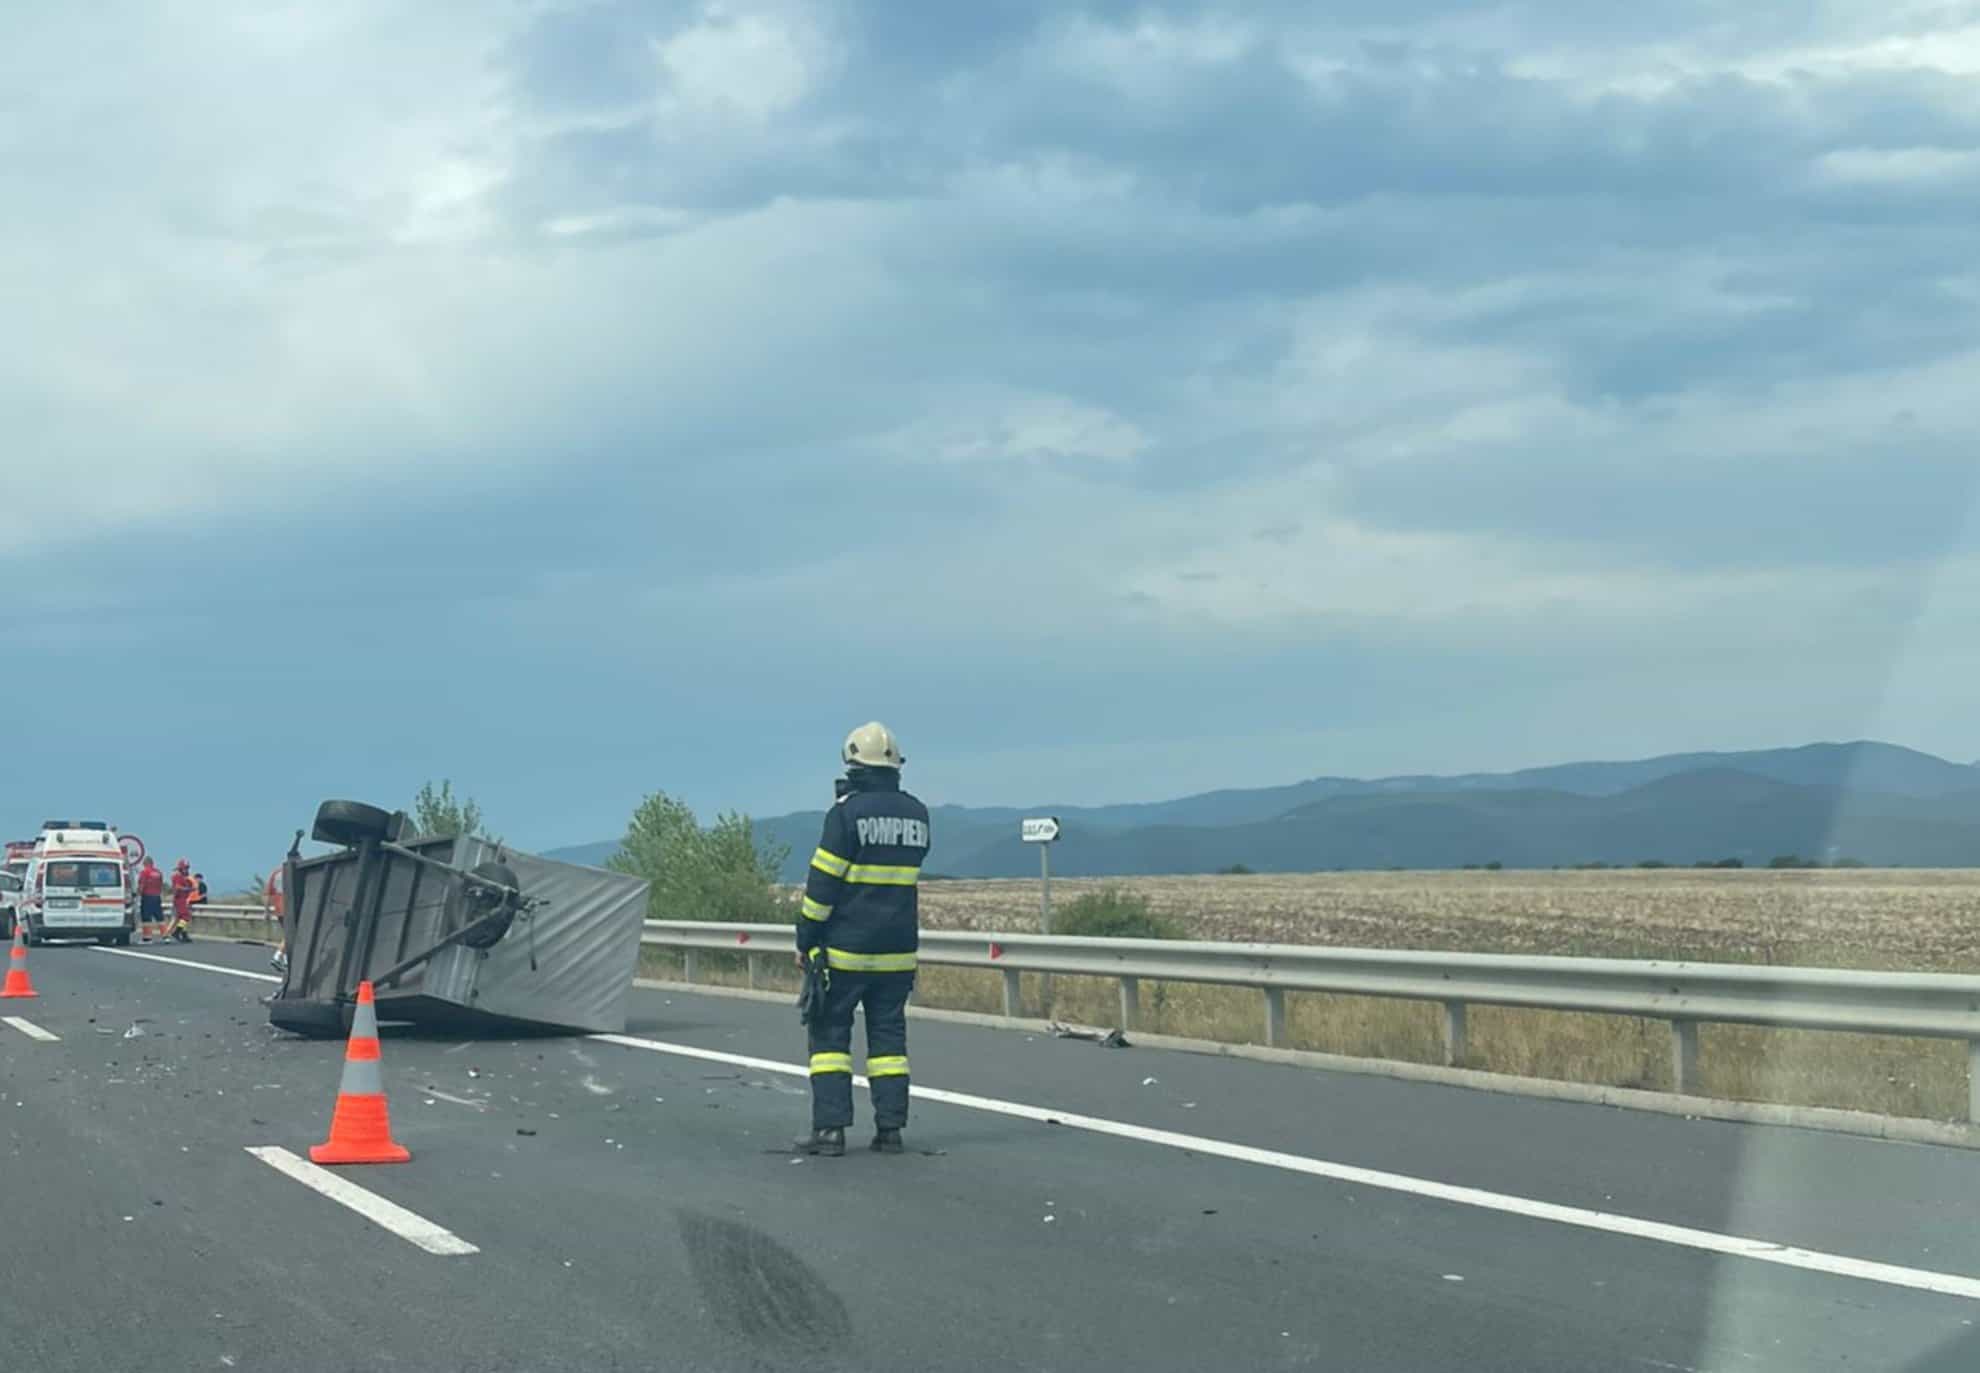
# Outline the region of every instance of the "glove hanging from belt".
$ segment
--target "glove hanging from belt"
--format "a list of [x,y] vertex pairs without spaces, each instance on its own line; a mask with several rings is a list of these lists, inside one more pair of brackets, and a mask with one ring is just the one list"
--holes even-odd
[[800,1021],[807,1025],[823,1020],[829,986],[830,972],[823,948],[814,948],[808,951],[802,985],[797,999]]

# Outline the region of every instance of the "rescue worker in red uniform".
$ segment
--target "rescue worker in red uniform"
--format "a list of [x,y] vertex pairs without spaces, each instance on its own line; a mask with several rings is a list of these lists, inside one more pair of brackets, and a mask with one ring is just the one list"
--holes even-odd
[[154,928],[163,926],[163,904],[164,876],[151,858],[147,856],[138,875],[137,883],[140,903],[139,930],[141,942],[151,942]]
[[190,942],[190,917],[194,909],[206,905],[209,900],[209,887],[202,873],[194,872],[192,876],[192,890],[188,899],[186,913],[176,919],[170,935],[179,942]]
[[181,858],[177,861],[171,880],[173,911],[173,924],[167,932],[175,931],[179,926],[188,922],[191,901],[195,890],[195,885],[191,874],[188,860]]
[[798,1144],[805,1153],[841,1157],[854,1113],[851,1046],[855,1009],[864,1009],[867,1056],[865,1061],[876,1130],[873,1151],[900,1154],[910,1099],[905,1010],[913,986],[918,946],[918,876],[930,844],[929,813],[924,804],[899,785],[903,758],[893,734],[877,721],[855,729],[844,742],[845,787],[825,818],[820,841],[811,861],[795,935],[800,967],[822,962],[826,983],[822,1011],[808,1022],[813,1131]]

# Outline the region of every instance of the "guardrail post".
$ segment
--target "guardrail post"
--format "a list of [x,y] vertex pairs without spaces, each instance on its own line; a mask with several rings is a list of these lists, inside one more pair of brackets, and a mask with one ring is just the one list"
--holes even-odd
[[1970,1040],[1968,1045],[1969,1093],[1969,1122],[1980,1123],[1980,1040]]
[[1444,1061],[1447,1066],[1458,1066],[1467,1054],[1467,1008],[1464,1002],[1444,1002],[1443,1037]]
[[1003,1015],[1008,1018],[1014,1018],[1018,1016],[1021,1003],[1020,988],[1020,973],[1015,969],[1002,969],[1003,981]]
[[1284,989],[1276,987],[1263,988],[1265,1003],[1265,1041],[1267,1046],[1278,1047],[1282,1045],[1285,1037],[1285,1010]]
[[692,985],[696,980],[698,961],[698,951],[693,949],[685,949],[683,953],[683,980]]
[[756,954],[750,952],[746,957],[746,985],[749,990],[756,990],[758,981],[758,958]]
[[1119,980],[1120,1027],[1125,1030],[1138,1028],[1139,1018],[1139,978],[1123,976]]
[[1673,1090],[1681,1094],[1694,1094],[1697,1087],[1698,1061],[1698,1025],[1694,1020],[1672,1020]]

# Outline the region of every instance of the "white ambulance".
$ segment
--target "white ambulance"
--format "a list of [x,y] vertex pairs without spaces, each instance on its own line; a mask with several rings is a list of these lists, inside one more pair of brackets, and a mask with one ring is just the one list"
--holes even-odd
[[19,904],[28,942],[37,944],[56,939],[93,939],[100,943],[129,944],[135,928],[135,911],[125,849],[114,827],[101,821],[45,820],[30,854]]

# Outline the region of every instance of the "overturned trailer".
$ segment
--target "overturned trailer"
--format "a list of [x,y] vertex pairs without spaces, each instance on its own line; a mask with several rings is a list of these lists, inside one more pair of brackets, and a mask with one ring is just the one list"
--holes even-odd
[[340,847],[338,852],[303,859],[300,830],[284,866],[285,930],[290,958],[281,987],[268,1003],[272,1024],[300,1034],[326,1037],[347,1034],[359,982],[372,981],[380,1019],[429,1025],[463,1033],[535,1030],[623,1032],[646,904],[647,882],[634,877],[522,854],[473,836],[417,837],[405,815],[349,801],[327,801],[319,809],[311,837]]

